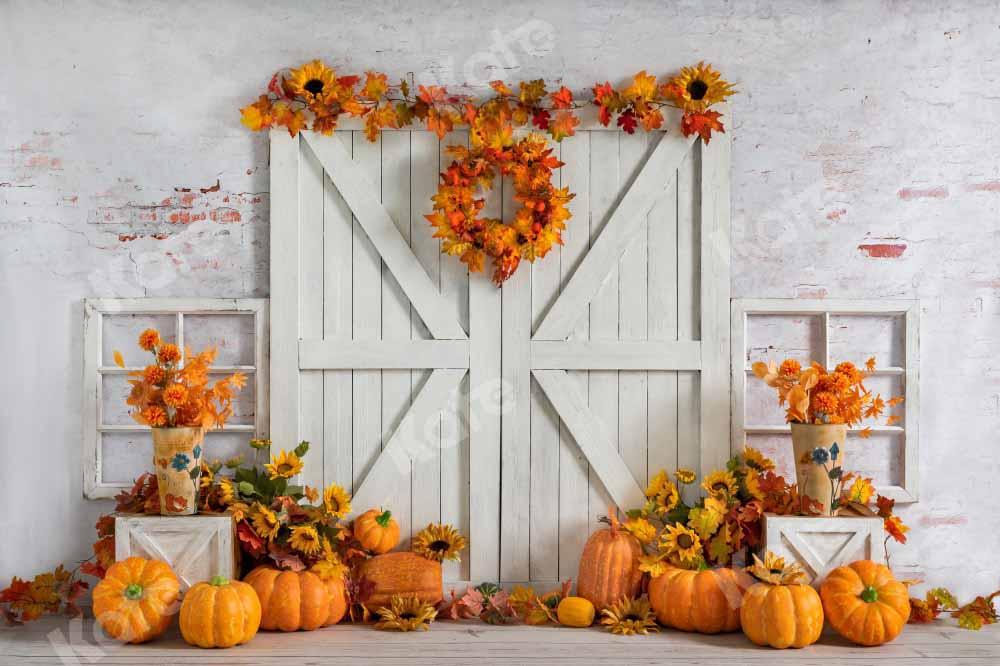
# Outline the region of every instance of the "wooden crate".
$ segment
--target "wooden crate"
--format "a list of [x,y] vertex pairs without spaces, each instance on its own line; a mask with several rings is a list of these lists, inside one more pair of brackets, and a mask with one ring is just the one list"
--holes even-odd
[[783,516],[764,514],[762,552],[770,551],[790,561],[798,562],[806,572],[812,585],[818,586],[830,571],[840,566],[863,559],[884,563],[885,559],[883,543],[885,536],[882,518],[873,517],[851,517],[841,516],[827,517]]
[[237,545],[234,522],[229,514],[202,514],[190,516],[157,516],[134,514],[118,514],[115,523],[115,558],[119,561],[131,556],[138,556],[162,560],[171,565],[180,580],[182,593],[197,582],[205,581],[218,574],[235,580],[239,574]]

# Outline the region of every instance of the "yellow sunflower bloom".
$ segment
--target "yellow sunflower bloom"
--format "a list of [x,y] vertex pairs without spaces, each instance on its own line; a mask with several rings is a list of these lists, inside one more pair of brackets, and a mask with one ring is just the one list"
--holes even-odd
[[624,598],[601,611],[602,616],[601,623],[612,633],[622,635],[646,635],[649,631],[658,632],[659,630],[647,599],[638,599]]
[[675,473],[675,476],[678,482],[685,485],[693,483],[696,479],[696,474],[694,471],[687,468],[678,468]]
[[671,482],[667,481],[667,485],[653,500],[653,510],[661,516],[666,515],[678,505],[680,501],[679,493],[675,485]]
[[623,525],[624,529],[636,537],[637,540],[644,544],[650,543],[656,537],[656,528],[645,518],[640,517],[627,520]]
[[430,524],[412,539],[412,551],[434,561],[451,560],[460,561],[461,551],[466,547],[466,540],[455,528],[449,525],[437,524]]
[[232,504],[235,498],[235,488],[231,479],[223,478],[219,481],[218,488],[218,498],[220,503],[224,506]]
[[340,486],[334,483],[326,487],[323,494],[324,509],[330,515],[339,519],[347,515],[351,510],[351,496]]
[[285,449],[281,449],[279,454],[272,457],[271,463],[264,465],[265,469],[269,474],[271,480],[282,478],[290,478],[302,471],[304,465],[300,458],[293,452],[286,453]]
[[717,470],[708,475],[703,481],[701,486],[710,496],[730,498],[736,496],[738,489],[738,484],[734,475],[728,471]]
[[762,472],[773,470],[775,466],[774,462],[758,450],[747,445],[744,449],[743,454],[746,465],[757,470],[757,471]]
[[291,547],[306,555],[313,555],[320,551],[321,547],[321,543],[320,538],[315,528],[311,525],[303,525],[291,528],[291,536],[289,540]]
[[665,470],[660,470],[650,481],[645,491],[645,496],[648,498],[653,498],[660,494],[665,487],[671,483]]
[[667,83],[663,90],[686,112],[703,112],[714,104],[724,101],[727,97],[735,93],[732,84],[722,79],[720,73],[713,69],[711,65],[700,62],[695,66],[682,68],[681,72]]
[[380,630],[393,630],[406,632],[416,630],[427,630],[436,617],[437,612],[432,605],[422,601],[417,596],[404,597],[397,595],[392,595],[389,607],[378,608],[377,612],[380,619],[373,627]]
[[775,585],[788,585],[801,584],[807,582],[808,576],[798,563],[786,564],[784,560],[768,550],[763,561],[755,553],[753,557],[754,563],[750,566],[746,567],[746,571],[762,582]]
[[273,540],[277,535],[281,527],[280,521],[275,513],[271,510],[258,502],[254,504],[251,510],[251,518],[253,526],[258,535],[267,540]]
[[328,67],[321,61],[317,59],[290,71],[284,82],[285,90],[293,96],[302,98],[309,102],[324,99],[336,86],[336,75],[334,70]]
[[702,556],[702,544],[698,535],[692,530],[682,524],[666,525],[661,537],[660,548],[661,552],[671,559],[680,562],[693,562]]

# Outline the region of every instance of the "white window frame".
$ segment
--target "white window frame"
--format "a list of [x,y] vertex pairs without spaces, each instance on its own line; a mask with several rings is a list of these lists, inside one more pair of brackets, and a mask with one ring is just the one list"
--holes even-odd
[[189,315],[244,314],[254,318],[254,364],[243,366],[212,366],[212,372],[241,372],[250,376],[255,392],[255,415],[253,424],[230,424],[220,429],[224,432],[251,432],[256,437],[267,437],[269,426],[269,350],[268,299],[164,298],[99,298],[84,300],[83,442],[84,466],[84,496],[89,499],[111,498],[132,484],[104,482],[103,476],[101,437],[103,432],[146,432],[151,428],[140,424],[111,425],[103,423],[103,376],[127,373],[140,368],[133,367],[119,368],[109,359],[102,359],[103,316],[108,315],[171,315],[176,317],[177,345],[184,350],[184,318]]
[[878,487],[880,493],[901,503],[918,502],[919,428],[919,345],[920,309],[918,300],[891,299],[853,300],[831,299],[780,299],[731,299],[732,375],[731,446],[734,453],[742,448],[747,435],[791,433],[788,426],[745,424],[745,411],[747,378],[752,372],[746,361],[748,335],[747,320],[749,316],[784,315],[821,316],[822,322],[822,337],[817,361],[825,366],[829,364],[829,336],[830,316],[899,316],[904,318],[904,347],[903,365],[878,368],[874,374],[902,377],[905,414],[902,426],[872,426],[871,432],[901,434],[904,453],[901,485]]

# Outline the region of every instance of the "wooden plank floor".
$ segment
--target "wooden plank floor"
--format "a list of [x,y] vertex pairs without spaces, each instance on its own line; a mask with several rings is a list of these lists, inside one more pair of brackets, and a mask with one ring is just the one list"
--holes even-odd
[[435,623],[429,632],[405,634],[375,631],[370,626],[340,625],[309,633],[260,633],[250,644],[227,650],[203,650],[185,645],[174,626],[165,637],[145,645],[127,646],[96,640],[92,622],[45,619],[20,628],[0,628],[0,664],[145,664],[151,666],[174,664],[226,664],[302,666],[314,664],[552,664],[689,664],[693,665],[793,663],[799,665],[844,663],[852,665],[907,666],[932,663],[991,666],[1000,663],[1000,626],[995,625],[973,633],[944,622],[922,626],[909,625],[895,642],[878,648],[858,648],[829,633],[819,643],[802,650],[775,650],[755,647],[740,634],[706,636],[670,631],[638,637],[616,637],[598,629],[512,626],[494,627],[475,621]]

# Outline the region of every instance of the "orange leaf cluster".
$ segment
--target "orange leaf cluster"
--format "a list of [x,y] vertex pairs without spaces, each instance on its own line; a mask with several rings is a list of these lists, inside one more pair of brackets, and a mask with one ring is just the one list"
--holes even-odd
[[994,600],[1000,596],[1000,589],[987,596],[978,596],[971,602],[960,606],[953,594],[944,588],[935,588],[928,591],[924,599],[910,598],[911,613],[909,619],[910,623],[920,624],[934,622],[942,613],[948,613],[953,617],[957,619],[960,627],[972,630],[978,630],[983,626],[996,623],[1000,621]]
[[[153,363],[128,375],[132,388],[126,402],[135,409],[130,413],[137,422],[153,427],[179,427],[184,426],[208,428],[221,427],[232,414],[232,402],[235,392],[245,386],[246,376],[237,372],[210,385],[208,374],[216,354],[215,349],[208,349],[194,355],[187,349],[183,355],[175,344],[163,342],[157,330],[148,329],[139,335],[139,347],[153,355]],[[115,363],[121,367],[125,367],[121,355],[115,352]]]
[[[903,401],[903,397],[895,397],[886,401],[878,394],[871,393],[864,385],[865,378],[875,370],[875,358],[869,358],[863,371],[850,362],[841,362],[832,372],[815,362],[803,370],[797,360],[787,358],[779,367],[773,363],[757,362],[753,364],[753,373],[777,391],[780,405],[786,405],[786,420],[790,422],[816,424],[845,424],[849,426],[857,425],[864,419],[876,419],[882,416],[887,407],[895,406]],[[860,434],[866,438],[871,432],[866,427]],[[898,417],[888,416],[887,423],[894,423]]]
[[61,613],[69,617],[78,617],[81,611],[76,602],[89,586],[86,582],[79,580],[76,575],[76,571],[68,571],[60,564],[54,571],[38,574],[30,581],[14,577],[8,587],[0,591],[0,613],[8,625],[19,625],[46,615]]

